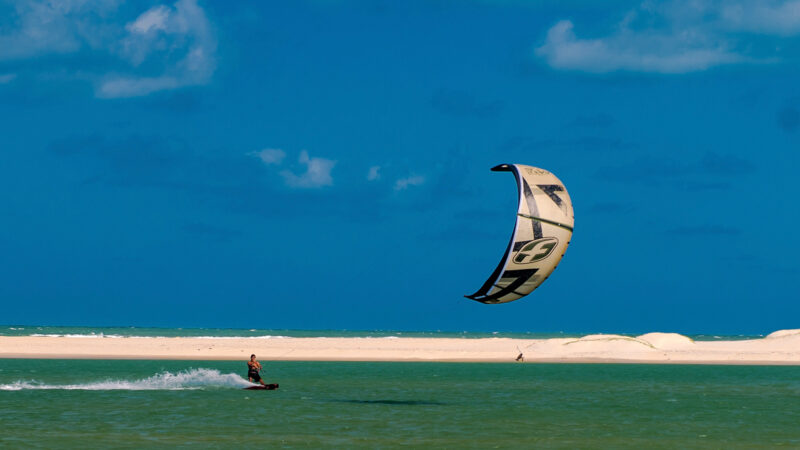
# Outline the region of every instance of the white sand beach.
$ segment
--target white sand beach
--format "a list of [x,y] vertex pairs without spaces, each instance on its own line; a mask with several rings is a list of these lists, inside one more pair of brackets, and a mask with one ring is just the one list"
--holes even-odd
[[491,338],[473,339],[451,338],[358,338],[292,337],[270,338],[96,337],[0,336],[0,358],[139,359],[240,360],[255,352],[261,360],[312,361],[448,361],[513,362],[521,350],[525,362],[564,362],[674,363],[717,364],[800,364],[800,329],[777,331],[761,339],[722,341],[696,341],[676,333],[650,333],[635,337],[605,334],[589,335],[579,338],[532,339]]

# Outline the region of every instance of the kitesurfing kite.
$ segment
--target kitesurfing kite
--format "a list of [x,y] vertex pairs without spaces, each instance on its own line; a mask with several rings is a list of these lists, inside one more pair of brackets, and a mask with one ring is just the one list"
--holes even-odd
[[491,171],[512,172],[515,176],[519,191],[518,212],[515,226],[510,242],[500,263],[490,277],[478,291],[465,297],[484,303],[505,303],[519,299],[530,293],[543,283],[556,267],[563,256],[571,239],[574,223],[574,216],[572,203],[566,189],[561,181],[547,170],[520,164],[503,164],[492,168]]

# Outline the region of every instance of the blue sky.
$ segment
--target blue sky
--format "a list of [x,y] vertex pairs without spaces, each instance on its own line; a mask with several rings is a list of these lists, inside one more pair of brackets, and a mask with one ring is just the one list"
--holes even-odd
[[[357,329],[759,333],[799,326],[797,207],[800,140],[800,1],[596,2],[452,1],[138,2],[63,0],[0,3],[0,292],[2,323],[330,329]],[[571,246],[554,275],[528,298],[504,305],[484,305],[462,298],[480,286],[501,257],[515,219],[516,192],[513,177],[488,171],[501,162],[544,167],[562,178],[575,204],[576,226]]]

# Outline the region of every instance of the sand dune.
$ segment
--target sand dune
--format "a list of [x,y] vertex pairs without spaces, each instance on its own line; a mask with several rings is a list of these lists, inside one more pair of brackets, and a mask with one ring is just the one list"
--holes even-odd
[[800,330],[780,330],[760,339],[728,341],[696,341],[676,333],[649,333],[635,337],[607,334],[589,335],[579,338],[531,339],[492,338],[478,339],[440,338],[288,338],[274,339],[129,337],[88,339],[40,336],[0,337],[0,358],[88,358],[234,360],[246,359],[253,352],[264,360],[318,360],[387,361],[473,361],[494,362],[513,361],[521,350],[527,362],[612,362],[750,364],[800,364]]

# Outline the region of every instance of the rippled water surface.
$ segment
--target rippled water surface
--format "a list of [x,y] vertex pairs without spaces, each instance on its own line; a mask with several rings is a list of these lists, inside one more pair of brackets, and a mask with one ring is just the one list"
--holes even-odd
[[800,447],[800,367],[562,364],[265,362],[266,381],[281,383],[278,391],[245,391],[244,362],[76,360],[0,360],[0,447],[139,447],[143,446],[286,447],[392,447],[396,446],[464,448],[596,447],[663,448]]
[[[307,330],[261,329],[209,328],[156,328],[134,327],[101,327],[0,325],[0,336],[38,336],[84,338],[127,338],[150,337],[199,337],[220,339],[241,338],[264,339],[277,339],[289,337],[353,337],[376,338],[420,337],[431,338],[456,338],[473,339],[499,337],[527,339],[539,339],[572,337],[577,338],[594,332],[577,333],[551,332],[467,331],[411,331],[389,330]],[[688,337],[697,340],[731,340],[756,339],[764,337],[763,335],[692,335]],[[620,333],[627,336],[636,336],[636,333]]]

